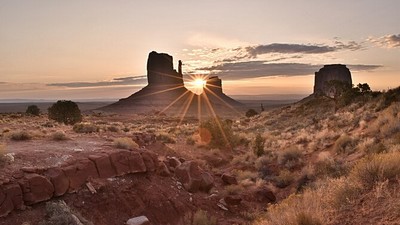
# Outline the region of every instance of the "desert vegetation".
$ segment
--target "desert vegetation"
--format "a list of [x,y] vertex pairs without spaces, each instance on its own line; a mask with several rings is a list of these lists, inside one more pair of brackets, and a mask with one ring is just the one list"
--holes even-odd
[[[27,147],[43,160],[33,162],[41,166],[60,165],[73,156],[89,156],[99,150],[103,154],[121,149],[125,152],[150,152],[157,154],[160,164],[154,170],[153,186],[159,187],[158,192],[174,193],[179,192],[179,201],[189,205],[194,204],[199,208],[183,207],[185,212],[177,216],[175,223],[185,221],[184,224],[232,224],[241,222],[247,224],[283,224],[308,225],[354,223],[363,224],[374,223],[394,224],[398,223],[400,158],[400,106],[397,89],[375,94],[360,86],[359,97],[346,104],[338,106],[332,99],[324,96],[311,96],[295,104],[264,111],[253,117],[242,116],[235,118],[209,118],[200,122],[190,117],[185,119],[156,115],[139,115],[122,117],[117,115],[81,114],[80,121],[73,124],[54,121],[44,114],[33,117],[25,114],[0,114],[0,165],[4,168],[12,168],[19,164],[27,165],[31,159]],[[213,188],[207,193],[189,193],[176,179],[172,165],[179,165],[187,161],[196,163],[213,177]],[[108,186],[114,184],[123,190],[124,198],[128,198],[132,191],[126,191],[131,177],[109,178],[109,184],[99,187],[94,181],[94,187],[104,195],[111,192]],[[60,218],[51,213],[59,207],[53,204],[47,206],[48,216],[47,224],[71,219],[70,211],[60,212]],[[90,210],[74,208],[87,216],[91,210],[101,210],[92,204]],[[87,192],[79,191],[77,195],[86,199]],[[154,196],[156,192],[146,193],[142,196]],[[53,157],[45,159],[49,153]],[[5,145],[10,152],[5,152]]]

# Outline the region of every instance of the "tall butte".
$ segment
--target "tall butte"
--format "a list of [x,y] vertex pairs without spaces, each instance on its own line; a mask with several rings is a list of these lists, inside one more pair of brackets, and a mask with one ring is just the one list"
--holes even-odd
[[173,57],[165,53],[158,53],[153,51],[148,55],[147,66],[147,75],[148,85],[143,88],[139,91],[126,98],[121,99],[117,102],[99,109],[101,111],[118,113],[122,114],[141,113],[147,113],[152,111],[156,111],[174,115],[193,115],[198,113],[212,115],[212,114],[223,115],[230,115],[242,109],[243,105],[223,93],[222,88],[222,81],[217,77],[210,77],[206,82],[205,88],[202,94],[198,95],[187,89],[184,85],[182,69],[182,63],[179,59],[178,72],[173,68]]

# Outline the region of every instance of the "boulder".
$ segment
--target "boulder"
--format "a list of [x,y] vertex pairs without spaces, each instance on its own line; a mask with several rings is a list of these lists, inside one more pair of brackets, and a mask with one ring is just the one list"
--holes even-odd
[[214,184],[213,178],[210,174],[203,171],[199,168],[198,164],[192,161],[188,161],[183,163],[175,169],[175,174],[178,179],[189,192],[193,192],[202,191],[207,192],[211,189]]
[[105,154],[99,154],[95,155],[90,155],[89,158],[91,160],[94,162],[98,172],[100,178],[108,178],[116,176],[117,173],[116,172],[111,163],[109,156]]
[[45,176],[49,178],[54,187],[54,196],[60,196],[64,195],[67,191],[69,187],[69,180],[65,174],[64,173],[62,169],[58,168],[49,168],[44,174]]
[[149,171],[151,172],[155,171],[158,165],[158,162],[157,155],[148,151],[145,151],[141,153],[143,160],[148,172]]
[[126,225],[151,225],[151,224],[147,217],[145,216],[138,216],[140,217],[136,217],[129,219],[126,223]]
[[263,187],[261,187],[255,190],[254,194],[257,201],[261,202],[265,202],[272,203],[276,202],[276,197],[272,190],[265,186]]
[[9,214],[14,208],[12,201],[9,197],[8,199],[6,195],[1,189],[0,191],[0,217],[3,217]]
[[167,177],[171,175],[171,174],[168,168],[164,162],[160,162],[162,163],[159,163],[159,165],[157,169],[157,174],[159,174],[159,175]]
[[117,176],[121,176],[130,173],[130,167],[129,160],[130,152],[128,151],[117,151],[109,154],[109,155],[111,162],[112,165],[115,169]]
[[53,184],[45,177],[37,174],[26,174],[24,178],[20,180],[20,184],[22,188],[23,196],[24,201],[26,205],[31,205],[40,202],[48,200],[53,196],[54,190]]
[[146,172],[146,166],[144,161],[140,153],[136,152],[130,152],[129,156],[128,156],[130,172],[133,173],[137,173]]
[[23,199],[23,194],[20,185],[17,183],[10,183],[12,184],[4,185],[3,187],[3,191],[7,197],[7,198],[11,199],[12,203],[13,203],[14,209],[24,209],[25,207]]
[[83,185],[87,182],[88,178],[98,178],[99,176],[95,165],[91,160],[87,159],[82,159],[78,161],[76,162],[78,163],[62,168],[62,169],[69,180],[69,187],[68,192],[71,193],[76,191]]
[[229,174],[223,174],[221,177],[221,178],[224,183],[224,184],[231,185],[238,184],[236,177],[233,176]]
[[224,201],[225,201],[227,205],[239,205],[241,203],[242,199],[240,196],[233,195],[229,195],[225,197],[224,196]]
[[180,165],[181,165],[181,163],[177,157],[168,157],[167,159],[168,165],[169,167],[174,169]]

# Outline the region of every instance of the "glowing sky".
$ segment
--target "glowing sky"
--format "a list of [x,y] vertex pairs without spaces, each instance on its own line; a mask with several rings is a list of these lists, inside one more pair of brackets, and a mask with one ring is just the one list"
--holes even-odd
[[184,74],[211,74],[220,76],[223,80],[224,93],[235,95],[264,94],[310,94],[313,87],[313,73],[325,64],[340,63],[348,65],[352,72],[354,83],[367,82],[375,91],[400,86],[400,12],[400,1],[396,0],[274,0],[254,0],[250,1],[228,0],[197,1],[179,0],[160,1],[96,0],[39,0],[0,0],[0,99],[20,98],[61,99],[123,98],[146,85],[146,62],[149,51],[166,52],[173,56],[175,68],[179,59],[183,61]]

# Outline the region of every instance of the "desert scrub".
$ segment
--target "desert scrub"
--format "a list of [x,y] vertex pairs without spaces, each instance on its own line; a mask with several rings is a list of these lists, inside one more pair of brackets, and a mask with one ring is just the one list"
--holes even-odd
[[18,141],[23,141],[32,139],[32,137],[31,133],[28,132],[23,130],[24,131],[18,131],[12,132],[10,136],[11,140]]
[[108,131],[113,132],[119,132],[119,128],[117,126],[113,125],[109,126],[107,128]]
[[47,202],[46,205],[46,212],[47,216],[45,221],[41,221],[38,225],[78,225],[82,224],[89,225],[93,225],[93,224],[85,219],[79,214],[72,211],[64,201],[54,201],[52,202]]
[[6,164],[7,160],[7,157],[5,156],[6,152],[6,148],[5,144],[0,144],[0,167],[2,167]]
[[355,140],[346,134],[342,134],[335,142],[334,146],[333,147],[334,151],[340,154],[349,154],[354,152],[355,150]]
[[186,144],[189,145],[195,145],[196,142],[194,138],[192,137],[188,137],[186,140]]
[[217,224],[217,220],[216,218],[212,216],[208,216],[207,212],[202,210],[199,210],[194,214],[193,219],[193,225],[215,225]]
[[173,144],[176,143],[176,140],[173,138],[171,134],[165,132],[161,132],[157,134],[156,139],[156,140],[160,141],[164,143],[169,143]]
[[219,148],[223,149],[226,148],[231,149],[237,144],[238,140],[237,136],[233,132],[232,127],[232,123],[226,120],[222,120],[218,118],[213,118],[208,120],[201,123],[199,129],[199,133],[201,141],[206,144],[213,148]]
[[96,125],[89,123],[78,123],[73,126],[73,130],[77,133],[90,133],[97,132],[99,131],[99,127]]
[[264,151],[265,138],[261,136],[262,135],[258,133],[255,138],[253,142],[252,148],[256,156],[258,157],[262,156],[265,152]]
[[289,169],[294,169],[294,168],[302,165],[302,154],[300,150],[297,147],[293,146],[292,146],[278,153],[278,162],[279,164],[284,166]]
[[245,190],[243,186],[239,185],[232,184],[234,185],[229,185],[225,186],[223,193],[225,195],[235,195],[243,193]]
[[127,149],[131,150],[139,148],[139,145],[134,141],[131,138],[125,137],[121,138],[118,138],[114,139],[114,145],[118,148],[123,149]]
[[70,139],[66,136],[65,132],[61,131],[57,131],[51,135],[51,139],[57,141],[62,141]]
[[400,152],[395,152],[391,153],[381,154],[374,155],[370,157],[365,158],[359,161],[350,172],[350,177],[355,180],[359,182],[365,189],[371,189],[379,182],[383,182],[387,180],[391,183],[394,183],[398,181],[400,177]]
[[338,161],[333,159],[327,159],[329,158],[317,161],[314,165],[314,171],[316,176],[322,178],[331,177],[336,178],[347,174],[348,172],[348,167]]
[[293,173],[292,173],[288,170],[281,170],[278,176],[277,176],[273,179],[276,186],[280,188],[284,188],[290,185],[295,179],[295,177]]

